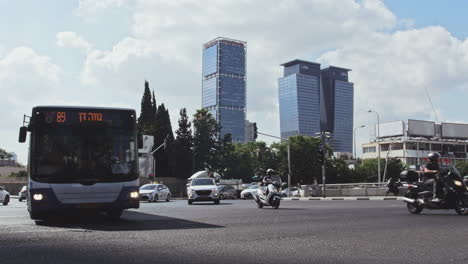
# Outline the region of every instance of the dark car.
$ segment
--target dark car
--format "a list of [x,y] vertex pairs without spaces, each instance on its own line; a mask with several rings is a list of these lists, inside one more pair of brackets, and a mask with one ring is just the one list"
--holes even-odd
[[238,194],[236,189],[233,186],[229,185],[220,185],[219,187],[218,185],[218,190],[220,197],[220,199],[236,199],[238,198]]

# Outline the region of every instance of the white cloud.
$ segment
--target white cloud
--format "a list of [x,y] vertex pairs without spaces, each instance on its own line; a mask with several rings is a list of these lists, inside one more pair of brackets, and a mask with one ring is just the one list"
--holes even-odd
[[89,52],[91,50],[92,46],[92,45],[76,33],[67,31],[68,32],[61,32],[57,33],[56,38],[57,39],[56,44],[60,47],[68,47],[81,49],[85,51],[85,52]]
[[112,8],[119,8],[131,1],[127,0],[98,0],[100,1],[92,0],[80,0],[78,8],[76,10],[76,14],[79,16],[86,16],[88,17],[95,16],[99,11]]
[[0,105],[2,108],[0,127],[0,138],[5,139],[1,141],[1,147],[19,154],[21,162],[26,162],[27,147],[17,144],[17,132],[22,123],[23,114],[29,114],[33,105],[40,104],[46,104],[57,99],[62,91],[59,86],[61,81],[62,73],[62,69],[57,65],[53,63],[49,57],[38,55],[32,48],[26,47],[18,47],[6,53],[4,57],[0,57]]

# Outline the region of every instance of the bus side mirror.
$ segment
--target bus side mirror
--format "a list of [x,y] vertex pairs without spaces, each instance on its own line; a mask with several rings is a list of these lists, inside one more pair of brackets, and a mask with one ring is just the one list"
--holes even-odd
[[27,133],[28,128],[26,126],[22,126],[21,128],[20,126],[19,137],[19,141],[20,143],[24,143],[26,141]]

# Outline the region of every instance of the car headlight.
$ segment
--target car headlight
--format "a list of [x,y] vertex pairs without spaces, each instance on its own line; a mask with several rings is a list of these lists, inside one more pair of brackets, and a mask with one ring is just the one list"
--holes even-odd
[[454,181],[455,185],[458,186],[462,186],[463,185],[462,182],[458,181]]
[[133,192],[131,192],[130,195],[131,198],[135,199],[139,197],[139,193],[135,191]]
[[43,199],[45,197],[43,195],[38,193],[39,194],[34,194],[33,197],[34,200],[39,201]]

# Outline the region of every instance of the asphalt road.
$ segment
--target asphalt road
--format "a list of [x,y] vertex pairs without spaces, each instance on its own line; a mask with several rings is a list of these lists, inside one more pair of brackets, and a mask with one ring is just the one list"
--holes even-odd
[[278,210],[268,208],[258,209],[252,200],[227,200],[218,205],[207,204],[189,206],[186,201],[179,201],[152,203],[142,203],[140,209],[125,212],[121,221],[112,222],[103,216],[62,216],[47,222],[35,222],[29,219],[25,204],[14,200],[7,206],[0,205],[0,263],[78,263],[82,264],[99,263],[303,263],[468,263],[468,216],[459,216],[453,211],[425,211],[420,215],[410,215],[401,201],[284,201]]

